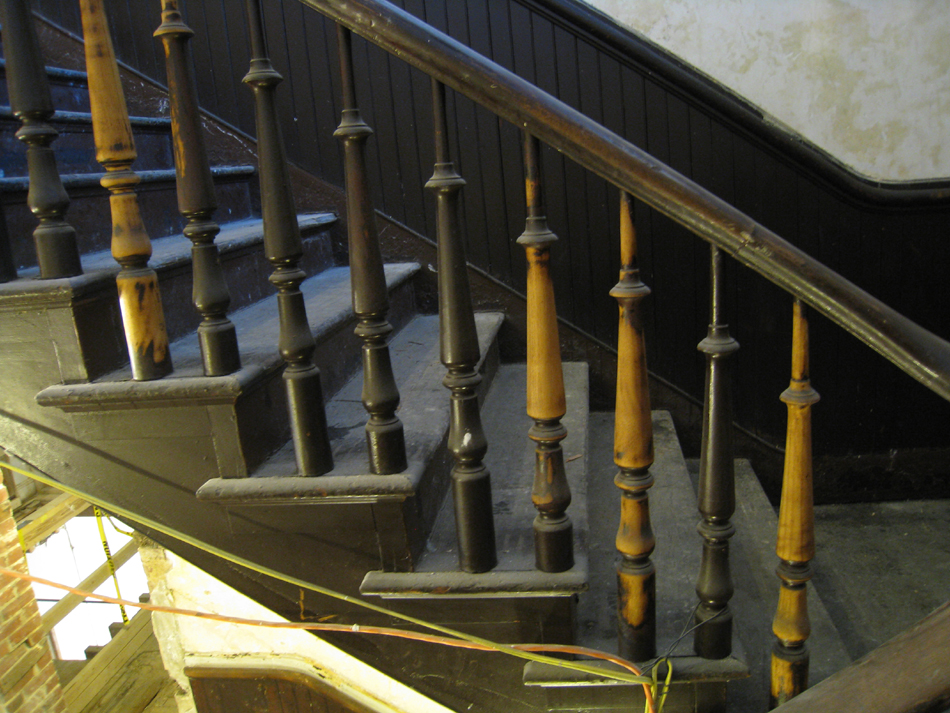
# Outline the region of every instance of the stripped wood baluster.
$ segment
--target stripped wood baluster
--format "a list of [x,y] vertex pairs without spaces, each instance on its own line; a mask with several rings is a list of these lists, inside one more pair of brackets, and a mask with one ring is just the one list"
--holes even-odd
[[362,400],[370,418],[365,427],[371,472],[378,474],[401,473],[407,466],[403,424],[395,414],[401,400],[393,373],[387,339],[393,330],[386,317],[389,308],[387,289],[374,212],[370,199],[365,160],[365,144],[372,131],[363,121],[357,104],[352,61],[351,32],[340,24],[337,30],[343,92],[342,122],[334,134],[344,145],[349,253],[353,309],[359,321],[354,333],[362,340],[363,381]]
[[694,633],[694,649],[699,656],[711,659],[723,659],[731,654],[733,615],[728,603],[733,594],[729,557],[729,540],[736,531],[730,520],[735,510],[734,458],[732,444],[732,398],[730,378],[731,355],[739,349],[739,343],[729,335],[728,326],[721,319],[723,294],[722,253],[715,247],[711,247],[710,278],[710,322],[706,338],[700,342],[698,349],[706,355],[705,396],[699,480],[698,505],[702,518],[697,528],[703,539],[702,557],[696,590],[699,601],[695,622],[699,626]]
[[477,388],[483,379],[477,370],[480,352],[469,287],[459,207],[459,193],[465,182],[457,173],[449,155],[444,85],[432,79],[435,150],[436,161],[433,175],[425,186],[436,194],[437,207],[438,269],[441,361],[448,371],[442,383],[451,391],[451,418],[448,446],[455,459],[451,475],[459,552],[460,569],[469,572],[485,572],[497,565],[489,472],[483,461],[488,446],[482,426],[477,398]]
[[[10,104],[14,114],[23,124],[15,136],[26,145],[29,178],[28,205],[40,222],[33,234],[41,278],[61,278],[82,274],[75,230],[64,218],[70,202],[60,177],[51,144],[58,136],[58,132],[48,123],[54,112],[45,66],[39,47],[28,0],[3,0],[0,4],[0,20],[6,57],[6,74]],[[0,277],[0,281],[16,278],[15,267],[11,258],[9,265]]]
[[619,469],[614,482],[621,491],[621,518],[615,544],[622,557],[618,566],[618,617],[619,651],[624,658],[640,662],[656,655],[655,591],[655,567],[650,557],[656,545],[650,519],[648,491],[655,481],[649,469],[654,460],[652,426],[641,302],[651,291],[640,279],[638,265],[632,196],[621,191],[621,266],[619,282],[609,293],[619,302],[617,393],[615,419],[614,460]]
[[333,462],[325,414],[320,372],[313,362],[315,347],[300,286],[307,274],[299,267],[303,249],[290,182],[289,169],[277,119],[274,92],[282,77],[273,67],[267,55],[260,0],[248,0],[247,7],[252,57],[249,71],[244,80],[254,91],[265,254],[274,269],[269,279],[276,288],[280,323],[279,352],[286,362],[283,378],[287,392],[291,431],[295,449],[297,475],[318,476],[333,470]]
[[214,240],[220,229],[212,217],[217,207],[212,176],[203,139],[203,130],[188,53],[188,41],[194,33],[184,22],[178,7],[178,0],[161,0],[162,23],[154,34],[162,40],[165,49],[179,209],[188,222],[183,232],[192,242],[193,288],[193,303],[203,319],[197,329],[205,376],[227,375],[241,368],[235,327],[227,316],[230,296]]
[[549,270],[551,245],[558,238],[547,226],[540,168],[540,141],[526,132],[524,138],[527,214],[525,230],[517,241],[525,248],[528,265],[527,284],[527,413],[536,422],[529,432],[529,438],[535,442],[535,472],[531,498],[539,513],[534,521],[536,569],[548,572],[561,572],[573,567],[573,527],[566,510],[572,499],[566,476],[561,442],[568,434],[560,420],[566,412],[566,405],[553,286]]
[[811,386],[809,378],[808,325],[804,305],[796,298],[793,315],[792,374],[790,386],[780,397],[788,406],[788,426],[776,552],[781,562],[776,570],[781,582],[778,606],[773,623],[773,631],[777,639],[772,654],[770,707],[781,705],[806,689],[808,684],[809,655],[805,644],[810,632],[807,604],[807,583],[812,575],[810,565],[815,553],[812,473],[811,406],[819,401],[819,395]]
[[112,217],[112,255],[121,266],[117,279],[119,300],[134,380],[159,379],[173,371],[156,272],[147,265],[152,252],[151,242],[143,224],[134,188],[141,178],[130,168],[137,155],[102,0],[80,0],[85,47],[85,54],[97,161],[108,171],[100,183],[109,191]]

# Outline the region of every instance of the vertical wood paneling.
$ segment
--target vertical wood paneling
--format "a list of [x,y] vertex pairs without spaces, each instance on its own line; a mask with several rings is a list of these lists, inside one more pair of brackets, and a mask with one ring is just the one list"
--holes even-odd
[[[318,148],[318,155],[302,157],[301,166],[315,172],[319,169],[323,178],[332,184],[343,185],[342,152],[340,142],[332,136],[341,119],[341,104],[340,69],[336,50],[335,25],[316,12],[305,9],[304,22],[308,55],[306,60],[310,63],[313,88],[311,99],[315,122],[315,138]],[[357,91],[358,99],[363,91],[358,82]]]

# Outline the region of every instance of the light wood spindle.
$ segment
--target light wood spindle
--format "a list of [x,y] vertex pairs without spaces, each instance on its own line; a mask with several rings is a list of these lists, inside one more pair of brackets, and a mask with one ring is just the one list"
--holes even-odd
[[85,54],[97,161],[108,171],[100,183],[109,191],[112,217],[112,254],[121,267],[117,280],[119,300],[133,376],[137,380],[157,379],[172,372],[172,364],[157,276],[148,263],[153,250],[143,222],[134,188],[141,179],[130,168],[137,156],[104,6],[103,0],[80,0],[85,47]]
[[610,293],[619,304],[617,393],[615,415],[614,460],[619,469],[614,482],[621,492],[621,518],[615,545],[621,556],[617,569],[619,653],[624,657],[636,661],[650,659],[656,655],[655,588],[655,567],[650,557],[655,547],[655,538],[650,519],[648,491],[655,481],[649,469],[654,460],[652,425],[641,302],[650,294],[650,289],[641,281],[639,272],[632,196],[621,191],[620,237],[621,241],[621,267],[619,281]]
[[781,396],[788,409],[788,421],[785,460],[776,551],[780,561],[777,571],[781,586],[773,630],[777,640],[772,653],[770,707],[781,705],[806,689],[808,684],[809,655],[805,643],[810,633],[807,603],[807,583],[812,577],[810,562],[815,555],[811,429],[811,406],[819,401],[819,394],[811,387],[809,373],[808,323],[804,305],[795,299],[793,315],[792,374],[790,386]]

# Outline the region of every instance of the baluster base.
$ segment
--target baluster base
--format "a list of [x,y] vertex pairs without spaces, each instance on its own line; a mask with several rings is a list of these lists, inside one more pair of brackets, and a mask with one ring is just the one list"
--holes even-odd
[[809,664],[809,653],[804,645],[797,647],[789,647],[777,642],[773,648],[771,660],[771,682],[769,710],[773,709],[787,702],[808,688]]
[[297,474],[303,476],[320,476],[333,469],[333,462],[327,427],[319,368],[312,365],[302,366],[290,364],[285,369],[283,377],[287,391],[289,414],[296,456]]
[[207,376],[220,376],[233,373],[241,368],[241,364],[235,327],[230,320],[225,318],[217,320],[210,320],[202,322],[197,329],[197,333],[202,357],[204,373]]
[[497,562],[493,521],[490,473],[483,465],[469,470],[463,466],[454,468],[451,473],[460,569],[472,573],[486,572],[494,568]]
[[120,308],[128,349],[133,380],[144,381],[162,378],[172,372],[172,363],[165,326],[157,276],[154,270],[147,268],[123,268],[116,277]]
[[697,610],[694,621],[695,625],[703,624],[697,628],[694,637],[694,650],[698,656],[708,659],[723,659],[729,657],[732,652],[732,630],[733,614],[728,606],[715,609],[701,604]]
[[395,417],[390,420],[370,420],[365,427],[371,473],[376,474],[390,474],[403,472],[407,467],[407,461],[403,423]]
[[618,583],[618,611],[619,655],[631,661],[644,661],[656,657],[656,605],[655,568],[651,560],[638,563],[623,557],[617,569]]
[[534,520],[533,525],[535,537],[535,565],[538,570],[551,573],[562,572],[570,569],[574,566],[573,549],[573,525],[568,515],[552,517],[539,513]]

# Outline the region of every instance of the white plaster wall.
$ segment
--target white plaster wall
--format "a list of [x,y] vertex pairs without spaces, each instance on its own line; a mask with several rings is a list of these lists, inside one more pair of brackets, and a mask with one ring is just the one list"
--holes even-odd
[[903,181],[950,177],[950,150],[945,145],[950,134],[950,4],[945,0],[585,0],[624,25],[645,36],[761,108],[767,114],[865,176],[878,180]]

